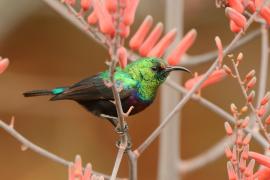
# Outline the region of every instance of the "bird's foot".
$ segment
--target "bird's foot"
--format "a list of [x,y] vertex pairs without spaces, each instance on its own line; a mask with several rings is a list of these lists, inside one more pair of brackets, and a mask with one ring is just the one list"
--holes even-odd
[[[125,148],[125,152],[128,152],[126,151],[131,150],[132,146],[132,144],[129,138],[128,138],[126,147]],[[120,139],[117,141],[116,142],[116,146],[118,149],[123,148],[123,146]]]
[[128,126],[125,122],[124,124],[124,128],[120,127],[120,126],[118,123],[115,129],[115,131],[119,134],[123,134],[127,132],[128,130]]

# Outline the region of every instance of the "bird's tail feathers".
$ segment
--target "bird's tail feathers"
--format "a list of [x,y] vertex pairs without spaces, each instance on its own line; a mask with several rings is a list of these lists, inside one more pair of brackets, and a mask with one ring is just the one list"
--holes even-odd
[[53,94],[51,90],[34,90],[32,91],[28,91],[23,93],[24,97],[41,96],[48,95],[52,95]]

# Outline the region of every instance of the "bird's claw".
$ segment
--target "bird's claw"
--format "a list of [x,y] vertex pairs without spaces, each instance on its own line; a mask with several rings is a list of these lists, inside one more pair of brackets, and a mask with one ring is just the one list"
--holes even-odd
[[119,134],[123,134],[127,132],[128,130],[128,126],[125,122],[124,127],[125,128],[123,128],[118,125],[116,126],[115,131]]
[[[125,152],[128,152],[126,151],[131,150],[132,146],[132,144],[130,140],[129,141],[128,139],[127,144],[125,148]],[[121,140],[117,140],[116,143],[116,147],[119,149],[123,147],[121,143]]]

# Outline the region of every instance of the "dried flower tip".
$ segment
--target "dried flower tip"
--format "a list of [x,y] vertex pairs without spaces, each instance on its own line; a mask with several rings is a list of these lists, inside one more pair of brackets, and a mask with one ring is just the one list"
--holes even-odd
[[230,7],[231,7],[240,13],[243,13],[244,11],[244,6],[242,4],[242,0],[228,0],[228,3]]
[[225,130],[227,135],[229,136],[233,134],[233,132],[232,128],[228,122],[225,122],[224,124]]
[[249,177],[253,175],[253,170],[255,165],[255,161],[253,158],[249,163],[246,169],[245,170],[244,175],[247,177]]
[[241,124],[241,128],[246,128],[249,122],[250,117],[249,119],[248,115],[242,122]]
[[265,123],[268,125],[270,125],[270,115],[266,118]]
[[134,34],[129,43],[129,45],[132,50],[136,50],[139,49],[144,40],[150,29],[153,23],[153,19],[152,16],[148,15],[148,17],[147,15],[143,22],[140,26],[135,34]]
[[237,57],[237,61],[239,62],[242,61],[243,57],[243,53],[241,52],[240,52]]
[[232,113],[234,114],[238,113],[238,110],[235,104],[233,103],[231,103],[230,108]]
[[247,89],[250,89],[254,87],[256,83],[257,79],[256,81],[256,77],[253,77],[247,84]]
[[146,57],[144,56],[148,56],[147,55],[157,42],[162,34],[163,29],[164,27],[162,23],[158,23],[150,34],[145,41],[144,41],[139,50],[140,55]]
[[[180,61],[182,57],[190,47],[191,47],[195,40],[197,36],[197,31],[194,29],[193,29],[189,31],[179,43],[176,47],[169,55],[167,59],[168,63],[171,65],[175,65],[180,64]],[[221,47],[222,49],[222,45],[220,43]]]
[[232,152],[229,146],[226,145],[224,149],[225,154],[228,159],[231,160],[232,156]]
[[237,33],[241,31],[242,29],[242,27],[239,27],[234,21],[230,20],[230,30],[235,33]]
[[270,25],[270,8],[268,7],[263,7],[260,12],[260,15],[264,18],[268,25]]
[[244,146],[243,149],[241,156],[243,159],[247,160],[249,156],[249,145],[248,144]]
[[231,180],[236,180],[237,176],[236,177],[236,173],[231,162],[229,160],[227,163],[227,167],[228,179]]
[[106,0],[105,4],[107,9],[108,9],[108,11],[113,13],[116,12],[117,8],[117,0]]
[[227,65],[223,65],[223,68],[225,72],[229,75],[232,75],[232,71]]
[[87,20],[88,24],[93,25],[94,25],[98,22],[98,18],[94,10],[87,18]]
[[238,27],[243,28],[245,27],[247,21],[245,17],[246,16],[244,16],[240,13],[234,9],[229,7],[228,6],[225,10],[225,13],[227,17],[235,23]]
[[113,23],[112,18],[108,11],[105,7],[103,3],[99,0],[94,0],[93,4],[94,8],[94,10],[98,18],[99,22],[99,27],[101,32],[105,34],[112,35],[114,35],[115,31]]
[[254,76],[256,72],[253,68],[252,70],[247,73],[245,77],[245,81],[247,81],[251,80]]
[[221,40],[217,35],[215,38],[215,42],[218,49],[218,56],[219,66],[221,67],[222,62],[223,58],[223,48]]
[[241,108],[241,113],[243,113],[247,112],[248,108],[249,107],[245,106]]
[[21,151],[25,151],[28,150],[28,146],[24,144],[22,144],[21,147]]
[[257,111],[257,115],[260,117],[263,117],[265,115],[266,111],[266,110],[265,106],[261,106]]
[[253,89],[248,96],[247,99],[248,104],[249,103],[253,103],[252,102],[254,99],[255,95],[255,91]]
[[120,47],[119,49],[118,47],[117,54],[118,58],[120,67],[123,69],[126,67],[127,63],[127,52],[125,48],[124,47]]
[[89,10],[90,6],[91,6],[92,0],[81,0],[81,3],[80,4],[83,11],[85,11]]
[[263,106],[265,105],[269,102],[270,96],[270,92],[268,91],[262,99],[260,103],[262,107]]
[[170,31],[154,46],[154,47],[148,54],[147,56],[152,57],[161,57],[164,53],[165,51],[171,44],[175,39],[177,32],[177,31],[178,30],[174,29]]
[[233,58],[234,56],[234,54],[229,54],[227,55],[229,58]]
[[128,26],[132,24],[133,24],[136,11],[137,7],[139,3],[139,0],[129,0],[128,2],[127,0],[127,4],[126,7],[124,11],[123,19],[123,23],[124,23]]
[[266,156],[267,155],[262,155],[262,154],[250,151],[249,153],[248,153],[251,158],[255,159],[258,164],[259,162],[259,164],[267,167],[270,168],[270,157]]
[[242,141],[243,145],[246,145],[250,143],[252,136],[252,134],[250,133],[247,135],[246,136],[243,141],[243,143]]
[[1,59],[0,57],[0,74],[2,74],[7,68],[9,64],[9,60],[7,58]]
[[9,126],[12,128],[14,128],[15,120],[15,116],[12,116],[11,119]]

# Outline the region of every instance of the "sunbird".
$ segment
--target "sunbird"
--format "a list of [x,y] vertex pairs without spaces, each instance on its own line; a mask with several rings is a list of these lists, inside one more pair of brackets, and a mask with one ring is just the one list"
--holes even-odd
[[[187,69],[179,66],[169,66],[166,61],[156,58],[143,58],[129,64],[123,69],[117,66],[114,75],[115,84],[120,90],[119,94],[121,101],[123,111],[126,112],[133,106],[133,108],[129,115],[133,115],[142,111],[152,103],[156,96],[158,88],[166,79],[171,71],[182,71],[191,72]],[[105,115],[109,117],[117,117],[117,111],[114,103],[114,99],[111,87],[108,84],[110,78],[109,75],[109,71],[107,70],[84,79],[70,86],[57,87],[57,88],[41,90],[35,90],[22,93],[25,97],[49,95],[52,95],[51,101],[60,100],[73,100],[80,104],[93,114],[100,117],[100,116]],[[117,118],[107,118],[116,128],[117,125]]]

